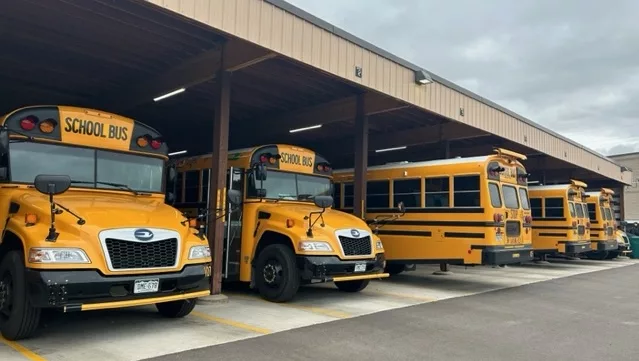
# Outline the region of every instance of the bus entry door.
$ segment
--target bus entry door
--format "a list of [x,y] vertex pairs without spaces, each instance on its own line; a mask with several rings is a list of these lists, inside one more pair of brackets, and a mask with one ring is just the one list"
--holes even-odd
[[[223,277],[228,280],[234,281],[239,279],[240,268],[242,219],[242,209],[237,209],[231,212],[231,205],[227,203],[226,208],[226,212],[224,220],[224,240],[223,263]],[[234,168],[230,168],[227,172],[227,191],[230,189],[238,190],[243,193],[243,173],[242,169]]]

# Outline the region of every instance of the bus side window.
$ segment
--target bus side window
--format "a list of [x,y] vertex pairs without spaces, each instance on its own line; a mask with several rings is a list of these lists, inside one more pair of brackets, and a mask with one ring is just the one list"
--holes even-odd
[[574,204],[571,200],[570,202],[568,202],[569,208],[569,212],[572,218],[576,217],[575,208]]
[[422,196],[421,185],[421,179],[403,179],[401,180],[393,180],[393,200],[392,205],[395,206],[400,202],[404,203],[405,207],[410,208],[414,208],[421,207],[421,200]]
[[564,209],[563,198],[545,198],[545,218],[564,218]]
[[543,218],[542,211],[542,199],[540,198],[531,198],[530,200],[531,210],[531,214],[533,218]]
[[425,207],[449,207],[450,191],[449,177],[434,177],[432,178],[425,178]]
[[9,156],[7,152],[6,154],[1,157],[0,158],[0,182],[5,182],[9,180]]
[[389,208],[389,191],[390,181],[386,180],[379,181],[367,181],[366,200],[366,209],[373,208]]
[[200,170],[194,170],[192,171],[188,171],[184,173],[185,179],[185,192],[184,203],[197,203],[199,200],[199,176]]
[[176,203],[180,203],[184,202],[183,196],[184,184],[183,185],[184,177],[184,172],[178,172],[176,179],[176,183],[175,190],[176,188],[175,201]]
[[207,168],[202,170],[201,175],[202,179],[201,184],[201,196],[200,201],[203,202],[207,202],[209,198],[209,194],[208,191],[210,184],[210,176],[211,170]]
[[480,207],[480,177],[477,175],[472,175],[470,176],[454,176],[453,203],[453,207]]
[[354,198],[354,188],[353,183],[344,183],[344,195],[343,208],[353,208]]
[[341,183],[333,183],[333,208],[337,209],[341,208]]

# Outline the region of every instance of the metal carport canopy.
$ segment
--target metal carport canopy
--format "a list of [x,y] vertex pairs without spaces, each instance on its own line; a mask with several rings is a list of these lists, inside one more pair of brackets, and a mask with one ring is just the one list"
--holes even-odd
[[[271,0],[154,1],[111,0],[26,0],[3,5],[0,66],[3,89],[0,111],[5,112],[20,106],[41,103],[89,106],[130,116],[150,124],[166,135],[173,150],[188,148],[191,154],[210,151],[216,75],[222,42],[228,41],[229,70],[233,72],[231,91],[231,148],[270,142],[288,142],[310,147],[324,154],[338,167],[353,166],[353,147],[335,148],[335,144],[351,144],[358,94],[364,93],[370,138],[370,165],[388,161],[431,159],[447,155],[441,144],[444,140],[450,156],[483,154],[496,145],[512,148],[532,156],[528,166],[533,174],[545,172],[547,178],[563,181],[569,177],[627,183],[632,176],[609,160],[432,74],[433,84],[419,85],[414,82],[415,71],[420,69],[284,2]],[[188,90],[183,94],[154,103],[153,98],[182,86]],[[293,134],[287,130],[322,123],[322,129]],[[376,154],[375,149],[407,145],[406,151]],[[355,67],[361,67],[361,78],[356,76]]]
[[[606,157],[561,136],[484,98],[431,73],[434,83],[424,86],[415,83],[415,72],[421,68],[376,47],[282,0],[217,0],[207,1],[185,0],[148,0],[153,3],[224,32],[348,81],[433,113],[515,142],[540,153],[546,154],[573,165],[625,184],[630,181],[631,176],[618,165]],[[362,72],[355,71],[357,66]]]

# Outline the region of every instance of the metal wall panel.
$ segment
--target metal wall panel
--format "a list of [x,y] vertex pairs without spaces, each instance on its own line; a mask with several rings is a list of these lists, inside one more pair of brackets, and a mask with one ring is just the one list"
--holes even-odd
[[[413,70],[350,41],[263,0],[146,0],[150,2],[206,24],[225,32],[333,74],[350,81],[384,93],[412,104],[505,138],[511,139],[539,151],[617,180],[625,182],[618,166],[611,162],[489,105],[470,97],[440,83],[433,83],[426,86],[416,85],[413,80],[414,74]],[[362,67],[362,78],[355,76],[355,66]],[[460,116],[460,108],[464,108],[464,116]],[[527,141],[523,140],[525,134]]]

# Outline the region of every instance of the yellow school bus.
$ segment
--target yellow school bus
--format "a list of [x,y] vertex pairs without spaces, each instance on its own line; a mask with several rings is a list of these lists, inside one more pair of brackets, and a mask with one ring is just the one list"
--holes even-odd
[[55,308],[65,312],[94,310],[155,304],[159,313],[168,317],[183,317],[191,312],[197,298],[210,295],[211,259],[207,239],[197,235],[197,231],[180,212],[165,203],[165,183],[175,179],[175,170],[167,172],[165,168],[168,148],[157,131],[146,125],[128,118],[98,110],[66,106],[29,106],[12,111],[0,118],[0,216],[4,223],[0,247],[0,328],[3,338],[14,340],[30,337],[36,332],[42,308]]
[[[228,151],[227,189],[242,192],[242,204],[237,211],[229,213],[225,220],[223,267],[223,281],[228,282],[247,282],[258,290],[264,299],[275,302],[292,300],[301,284],[332,282],[342,291],[356,292],[365,288],[371,279],[389,277],[384,273],[385,259],[382,243],[364,221],[352,215],[332,209],[332,167],[326,159],[308,149],[286,144],[268,144],[245,149]],[[211,154],[176,159],[178,175],[178,188],[175,207],[196,216],[210,207],[208,187],[212,164]]]
[[587,215],[587,207],[585,203],[586,195],[585,190],[587,184],[578,180],[570,180],[570,183],[553,185],[529,186],[533,221],[533,244],[536,254],[543,259],[549,255],[576,256],[591,250],[590,241],[590,232],[591,224]]
[[[462,265],[503,265],[530,261],[533,257],[531,235],[531,219],[527,187],[527,172],[520,161],[527,159],[524,155],[504,149],[496,149],[496,153],[485,156],[418,162],[405,162],[369,167],[366,174],[367,183],[366,198],[366,218],[378,232],[384,244],[388,266],[386,271],[395,275],[407,269],[407,265],[430,263],[439,263],[444,271],[447,264]],[[336,199],[340,209],[353,211],[353,168],[334,171]],[[397,210],[392,206],[403,202],[404,210]],[[391,217],[401,212],[402,217]]]
[[608,254],[618,250],[618,246],[616,238],[616,223],[614,217],[614,213],[612,210],[612,198],[614,191],[607,188],[601,188],[599,192],[587,192],[587,203],[589,220],[592,225],[591,231],[592,251],[586,254],[587,258],[598,259],[603,259],[607,258]]

